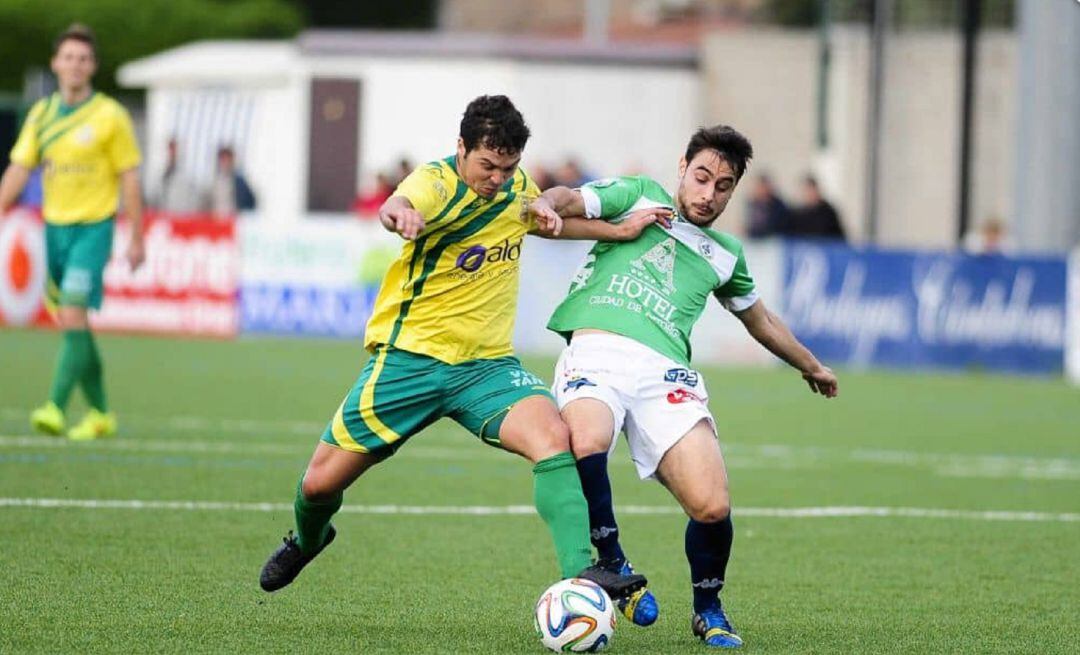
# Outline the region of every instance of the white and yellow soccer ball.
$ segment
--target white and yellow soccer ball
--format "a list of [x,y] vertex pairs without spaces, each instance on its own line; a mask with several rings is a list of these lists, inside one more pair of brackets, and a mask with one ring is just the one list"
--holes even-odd
[[544,646],[555,652],[598,652],[610,644],[616,625],[616,614],[611,600],[605,591],[593,582],[579,578],[563,579],[552,585],[542,594],[535,607],[535,626]]

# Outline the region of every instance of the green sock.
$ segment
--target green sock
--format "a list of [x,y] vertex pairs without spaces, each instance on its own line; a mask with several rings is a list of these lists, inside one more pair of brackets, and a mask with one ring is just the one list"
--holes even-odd
[[103,413],[108,411],[107,401],[103,381],[103,366],[101,356],[92,333],[87,332],[90,350],[90,359],[81,379],[81,385],[90,406]]
[[303,477],[297,485],[296,497],[294,503],[294,509],[297,528],[297,543],[303,553],[310,554],[318,550],[324,543],[330,524],[331,517],[341,508],[344,493],[340,492],[329,502],[313,502],[304,497],[302,491]]
[[83,376],[90,362],[92,343],[89,330],[65,330],[63,342],[57,361],[50,393],[50,400],[63,410],[66,406],[75,385]]
[[534,480],[534,502],[539,514],[547,525],[552,535],[563,578],[575,576],[591,564],[591,546],[589,538],[589,522],[587,505],[582,489],[574,458],[570,452],[563,452],[538,462],[533,468]]

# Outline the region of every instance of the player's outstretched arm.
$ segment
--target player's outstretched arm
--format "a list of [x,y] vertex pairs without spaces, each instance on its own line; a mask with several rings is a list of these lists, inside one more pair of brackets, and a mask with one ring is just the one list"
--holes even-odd
[[820,363],[812,353],[798,341],[781,319],[766,308],[763,301],[759,299],[747,309],[736,314],[742,322],[751,336],[776,356],[801,372],[812,392],[831,398],[838,396],[838,381],[832,370]]
[[380,208],[378,214],[380,222],[388,231],[397,233],[407,240],[414,240],[424,228],[424,218],[413,206],[409,200],[403,196],[394,195],[387,199]]
[[556,235],[541,227],[534,233],[541,237],[576,240],[588,240],[612,242],[635,240],[649,224],[659,223],[665,227],[670,227],[671,210],[663,208],[649,208],[636,211],[619,223],[610,223],[604,220],[588,219],[581,217],[565,217],[562,222],[562,230]]
[[631,241],[637,238],[645,228],[654,223],[659,223],[665,227],[670,227],[671,210],[663,208],[650,208],[636,211],[617,224],[604,220],[592,220],[585,218],[586,208],[581,192],[567,187],[558,186],[545,191],[528,206],[538,225],[537,235],[548,238],[606,241]]
[[0,216],[3,216],[15,203],[29,179],[30,175],[30,170],[23,166],[14,162],[9,164],[0,180]]

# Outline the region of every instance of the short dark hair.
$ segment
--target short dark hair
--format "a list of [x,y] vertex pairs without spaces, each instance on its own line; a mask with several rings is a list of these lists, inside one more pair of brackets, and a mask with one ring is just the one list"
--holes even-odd
[[522,115],[505,95],[483,95],[470,102],[466,109],[461,122],[459,134],[463,141],[466,153],[478,147],[485,147],[502,154],[514,154],[522,152],[530,135],[530,131],[526,124]]
[[53,44],[53,56],[55,56],[64,42],[71,40],[78,41],[89,46],[95,59],[97,59],[97,47],[95,35],[89,27],[80,23],[73,23],[66,28],[55,40]]
[[741,179],[747,168],[749,163],[753,156],[753,149],[748,139],[732,127],[725,125],[699,128],[690,139],[684,156],[688,164],[701,150],[710,149],[717,151],[724,160],[733,168],[737,179]]

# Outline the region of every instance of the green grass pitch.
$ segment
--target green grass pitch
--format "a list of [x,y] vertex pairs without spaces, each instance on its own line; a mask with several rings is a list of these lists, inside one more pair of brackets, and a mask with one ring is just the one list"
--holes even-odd
[[[120,437],[87,445],[29,435],[26,413],[46,396],[59,335],[5,330],[0,339],[0,653],[546,653],[532,633],[531,605],[558,575],[549,538],[537,516],[526,514],[475,515],[371,513],[374,506],[530,506],[532,480],[526,462],[481,444],[450,421],[440,422],[348,491],[337,540],[291,587],[269,596],[256,585],[260,566],[293,523],[287,505],[315,441],[366,358],[358,343],[261,339],[220,342],[110,336],[101,338],[111,401],[121,421]],[[841,398],[831,402],[812,396],[791,372],[704,369],[729,466],[737,539],[723,597],[750,653],[1076,653],[1080,629],[1080,392],[1059,381],[984,376],[841,372]],[[700,653],[706,651],[689,633],[690,598],[682,542],[684,520],[662,487],[637,480],[622,443],[611,468],[617,507],[642,509],[620,515],[625,547],[661,601],[661,619],[647,630],[619,622],[611,653]],[[794,516],[772,510],[829,507],[950,509],[934,515]],[[73,501],[178,501],[159,507],[71,505]],[[549,379],[552,361],[526,362]],[[64,507],[41,507],[42,499],[63,500]]]

